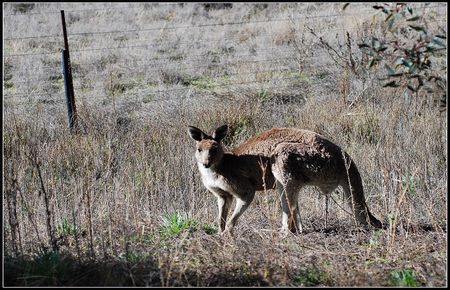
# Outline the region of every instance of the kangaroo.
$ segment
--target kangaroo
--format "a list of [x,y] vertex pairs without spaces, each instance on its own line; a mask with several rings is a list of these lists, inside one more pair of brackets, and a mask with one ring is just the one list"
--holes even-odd
[[[256,191],[276,188],[280,193],[282,208],[282,232],[302,233],[303,229],[299,214],[298,197],[301,187],[309,185],[316,186],[328,197],[338,186],[342,186],[345,196],[353,210],[356,223],[362,226],[370,225],[376,228],[382,228],[382,223],[371,214],[366,204],[361,177],[353,160],[338,146],[317,133],[307,130],[291,128],[274,128],[256,135],[229,152],[225,152],[221,141],[227,136],[228,126],[224,125],[216,129],[211,136],[196,127],[188,126],[188,132],[191,138],[196,141],[196,149],[195,156],[204,186],[216,196],[219,210],[218,215],[218,222],[221,233],[230,232],[236,225],[238,219],[245,211],[253,200]],[[233,198],[237,199],[236,204],[230,219],[226,221]]]

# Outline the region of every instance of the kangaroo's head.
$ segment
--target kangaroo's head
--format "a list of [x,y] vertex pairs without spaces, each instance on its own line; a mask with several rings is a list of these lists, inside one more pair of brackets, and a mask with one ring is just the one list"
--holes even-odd
[[228,130],[228,125],[223,125],[215,130],[211,137],[206,134],[198,128],[192,126],[188,126],[188,132],[191,138],[196,141],[196,149],[195,156],[198,163],[202,165],[206,168],[214,167],[220,163],[222,159],[224,154],[224,150],[221,141],[226,135]]

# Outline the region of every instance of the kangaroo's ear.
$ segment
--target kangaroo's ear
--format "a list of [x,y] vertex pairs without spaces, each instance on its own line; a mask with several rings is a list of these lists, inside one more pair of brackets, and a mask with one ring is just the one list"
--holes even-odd
[[228,127],[227,125],[223,125],[216,129],[212,136],[214,140],[219,141],[221,141],[227,135],[228,131]]
[[200,141],[206,137],[207,135],[199,129],[195,127],[191,126],[188,126],[188,133],[192,139],[194,139],[196,141]]

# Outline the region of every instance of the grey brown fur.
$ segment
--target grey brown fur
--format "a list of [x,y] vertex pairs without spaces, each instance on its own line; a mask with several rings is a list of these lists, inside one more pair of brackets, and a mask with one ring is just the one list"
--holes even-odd
[[[341,148],[317,133],[311,131],[291,128],[274,128],[251,138],[230,152],[225,153],[221,141],[226,135],[228,127],[224,125],[216,129],[212,136],[206,134],[198,128],[189,126],[188,134],[196,141],[197,150],[195,154],[202,180],[206,188],[217,197],[219,209],[218,221],[221,232],[231,231],[239,218],[253,200],[256,191],[276,188],[280,193],[283,213],[282,220],[282,231],[302,232],[302,228],[297,200],[300,189],[306,185],[318,186],[325,195],[331,194],[338,186],[342,186],[346,197],[354,212],[354,216],[357,223],[364,226],[371,225],[377,228],[381,228],[383,224],[370,213],[365,201],[361,177],[354,162]],[[232,198],[236,198],[236,206],[230,219],[226,221]]]

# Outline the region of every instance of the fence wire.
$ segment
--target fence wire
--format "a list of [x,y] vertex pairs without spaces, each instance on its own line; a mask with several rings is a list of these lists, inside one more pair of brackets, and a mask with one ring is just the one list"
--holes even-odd
[[[276,46],[269,46],[252,53],[244,53],[234,50],[230,53],[226,49],[219,52],[210,52],[178,57],[172,55],[166,56],[151,57],[139,60],[127,61],[116,61],[109,63],[117,70],[130,76],[140,76],[152,73],[159,73],[167,70],[167,62],[173,62],[177,67],[186,66],[192,71],[198,71],[216,66],[236,70],[235,73],[215,76],[219,78],[226,77],[241,76],[245,78],[250,78],[262,73],[292,72],[292,68],[283,71],[281,65],[277,70],[269,69],[271,64],[285,62],[296,62],[295,51],[297,44],[286,45],[285,51]],[[100,42],[99,38],[117,34],[131,34],[135,36],[154,31],[175,32],[212,27],[237,27],[225,31],[236,36],[225,38],[207,38],[199,40],[206,43],[234,43],[240,41],[239,31],[247,25],[256,25],[260,28],[270,28],[275,22],[286,22],[296,30],[306,29],[307,25],[313,25],[320,19],[351,18],[365,16],[386,15],[372,11],[355,14],[344,12],[326,15],[311,15],[304,17],[292,17],[272,19],[207,23],[195,25],[179,25],[103,31],[69,32],[69,40],[76,43],[80,37],[91,37]],[[89,79],[93,74],[99,83],[106,78],[110,77],[113,72],[98,68],[99,61],[74,62],[79,56],[95,53],[113,52],[119,50],[127,50],[134,51],[143,49],[150,50],[156,50],[162,47],[173,45],[171,41],[163,42],[153,38],[139,38],[139,42],[124,45],[110,46],[103,47],[87,46],[82,45],[71,48],[75,82],[80,83],[86,76],[86,72],[90,72]],[[33,41],[49,46],[53,46],[55,51],[46,52],[42,51],[20,53],[3,53],[3,60],[11,66],[28,58],[37,56],[60,59],[63,43],[62,34],[54,34],[33,36],[29,35],[3,38],[4,44],[16,46],[16,42]],[[22,75],[20,80],[12,80],[4,76],[4,81],[10,81],[22,87],[32,87],[39,83],[51,86],[57,84],[62,77],[62,70],[59,64],[53,61],[48,61],[56,64],[39,66],[40,75],[36,78],[36,73]],[[3,97],[52,97],[52,93],[31,89],[33,90],[7,92]],[[66,13],[106,12],[111,10],[134,9],[142,9],[142,6],[133,7],[124,5],[105,8],[65,10]],[[7,14],[2,16],[9,18],[41,15],[46,16],[60,13],[60,11],[45,11],[36,13],[20,14]],[[229,84],[216,85],[213,87],[230,87],[234,85],[265,84],[267,80],[260,81],[236,82]],[[152,91],[152,93],[161,93],[173,91],[193,90],[192,86]],[[435,13],[433,22],[447,21],[447,14]],[[448,4],[436,4],[418,7],[418,9],[446,8]],[[102,89],[98,90],[98,86],[93,86],[89,94],[94,93],[101,97],[107,97]],[[325,32],[347,32],[348,28],[330,28],[321,30]],[[261,39],[275,37],[275,33],[260,33],[255,36]],[[181,47],[192,44],[192,40],[175,42],[177,46]],[[226,60],[212,63],[210,58],[222,57]],[[266,70],[252,69],[251,65],[265,66]],[[324,57],[316,56],[307,56],[311,61],[318,60]],[[90,86],[81,84],[74,89],[83,90]],[[246,65],[250,70],[243,76],[242,71]],[[297,78],[282,78],[276,80],[281,81],[293,80]],[[166,5],[179,5],[179,3],[159,3]],[[233,56],[233,61],[227,61],[227,56]],[[251,59],[257,55],[263,59]],[[62,88],[57,95],[63,94]],[[289,56],[280,58],[280,54]],[[54,77],[61,74],[61,78]]]

